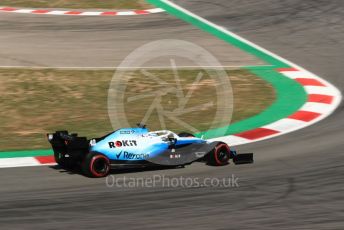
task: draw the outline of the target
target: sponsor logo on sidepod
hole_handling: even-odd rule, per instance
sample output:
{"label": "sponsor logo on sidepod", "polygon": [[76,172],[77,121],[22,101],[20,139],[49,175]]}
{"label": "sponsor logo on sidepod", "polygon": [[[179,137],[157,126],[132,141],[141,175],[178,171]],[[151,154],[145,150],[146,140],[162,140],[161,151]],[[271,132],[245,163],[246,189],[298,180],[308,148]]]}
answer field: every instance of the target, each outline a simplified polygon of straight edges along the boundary
{"label": "sponsor logo on sidepod", "polygon": [[122,147],[133,146],[137,146],[137,144],[136,140],[120,140],[122,141],[108,142],[110,148]]}
{"label": "sponsor logo on sidepod", "polygon": [[147,154],[138,154],[130,153],[126,151],[122,151],[117,154],[116,155],[116,156],[118,160],[123,153],[123,157],[124,159],[133,160],[143,160],[148,158],[150,156]]}

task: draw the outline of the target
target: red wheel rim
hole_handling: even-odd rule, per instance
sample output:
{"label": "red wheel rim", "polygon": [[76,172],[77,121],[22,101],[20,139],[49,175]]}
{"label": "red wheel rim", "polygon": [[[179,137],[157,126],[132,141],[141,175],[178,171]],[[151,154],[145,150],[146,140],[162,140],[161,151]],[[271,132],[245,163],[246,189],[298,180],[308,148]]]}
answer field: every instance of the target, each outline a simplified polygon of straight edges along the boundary
{"label": "red wheel rim", "polygon": [[[218,154],[219,150],[222,150],[220,149],[225,148],[227,150],[227,154],[231,153],[230,152],[230,149],[228,145],[226,144],[221,144],[217,146],[216,147],[214,153],[215,160],[218,165],[223,165],[227,163],[228,161],[227,159],[225,162],[220,160]],[[228,158],[229,160],[229,155]]]}
{"label": "red wheel rim", "polygon": [[102,177],[106,175],[109,171],[110,167],[109,168],[110,163],[107,157],[106,157],[102,155],[97,155],[93,157],[90,163],[90,171],[94,176],[98,177]]}

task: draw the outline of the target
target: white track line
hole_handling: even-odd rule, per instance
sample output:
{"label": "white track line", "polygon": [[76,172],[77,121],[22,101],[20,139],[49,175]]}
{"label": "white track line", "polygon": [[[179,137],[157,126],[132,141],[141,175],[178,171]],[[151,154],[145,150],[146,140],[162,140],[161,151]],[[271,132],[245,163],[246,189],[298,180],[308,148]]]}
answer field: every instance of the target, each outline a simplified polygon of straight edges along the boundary
{"label": "white track line", "polygon": [[[170,69],[173,67],[169,66],[151,66],[131,67],[123,67],[125,66],[117,67],[54,67],[34,66],[0,66],[0,70],[2,68],[24,69],[74,69],[78,70],[79,69],[102,70],[102,69],[106,70],[127,69]],[[179,70],[180,69],[187,69],[208,68],[221,68],[225,68],[223,69],[230,68],[240,68],[249,67],[246,65],[233,65],[231,66],[177,66]],[[271,65],[255,65],[253,66],[266,67],[271,67]]]}

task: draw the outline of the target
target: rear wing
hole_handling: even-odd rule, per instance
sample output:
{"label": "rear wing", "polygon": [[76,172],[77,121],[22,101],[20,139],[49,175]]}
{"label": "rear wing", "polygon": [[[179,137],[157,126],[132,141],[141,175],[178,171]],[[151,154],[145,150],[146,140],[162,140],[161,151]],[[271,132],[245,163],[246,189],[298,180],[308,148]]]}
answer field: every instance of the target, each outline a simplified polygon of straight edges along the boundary
{"label": "rear wing", "polygon": [[78,137],[78,134],[69,134],[68,131],[57,131],[54,133],[47,134],[48,141],[49,141],[55,153],[66,155],[73,157],[78,157],[84,154],[88,153],[90,145],[89,142],[86,137]]}

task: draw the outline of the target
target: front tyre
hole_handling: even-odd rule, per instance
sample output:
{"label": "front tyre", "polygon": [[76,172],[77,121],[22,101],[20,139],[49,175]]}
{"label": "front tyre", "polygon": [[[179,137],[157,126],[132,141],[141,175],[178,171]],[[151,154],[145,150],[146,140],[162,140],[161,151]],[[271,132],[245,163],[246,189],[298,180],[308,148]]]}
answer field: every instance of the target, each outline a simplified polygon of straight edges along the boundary
{"label": "front tyre", "polygon": [[110,162],[108,158],[102,154],[90,152],[91,153],[88,153],[84,160],[82,164],[82,170],[85,175],[89,177],[93,177],[97,178],[104,177],[108,175],[110,171]]}
{"label": "front tyre", "polygon": [[228,164],[230,159],[231,153],[230,149],[228,145],[224,143],[220,143],[218,144],[217,144],[213,151],[210,152],[208,156],[208,164],[214,166],[221,166],[226,165]]}

